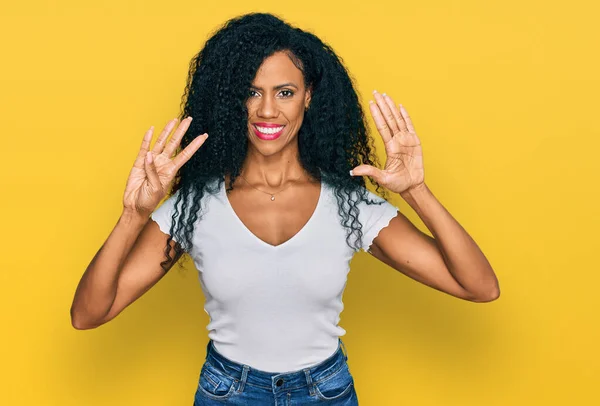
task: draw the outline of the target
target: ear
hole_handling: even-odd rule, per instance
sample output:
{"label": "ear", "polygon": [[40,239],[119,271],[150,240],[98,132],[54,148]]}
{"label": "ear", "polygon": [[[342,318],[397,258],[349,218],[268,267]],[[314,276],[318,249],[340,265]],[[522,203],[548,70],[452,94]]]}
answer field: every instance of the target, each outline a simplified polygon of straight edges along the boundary
{"label": "ear", "polygon": [[305,92],[305,110],[308,109],[309,106],[311,101],[312,93],[312,87],[309,87]]}

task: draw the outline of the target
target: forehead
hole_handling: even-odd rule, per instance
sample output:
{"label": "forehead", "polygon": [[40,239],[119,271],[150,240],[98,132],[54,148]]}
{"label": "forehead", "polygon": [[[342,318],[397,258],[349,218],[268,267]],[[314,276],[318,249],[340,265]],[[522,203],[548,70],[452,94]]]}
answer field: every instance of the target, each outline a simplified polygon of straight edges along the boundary
{"label": "forehead", "polygon": [[265,59],[259,68],[253,81],[253,85],[261,87],[267,87],[274,86],[281,83],[288,82],[292,82],[301,87],[303,86],[303,73],[294,64],[286,53],[282,52],[278,52]]}

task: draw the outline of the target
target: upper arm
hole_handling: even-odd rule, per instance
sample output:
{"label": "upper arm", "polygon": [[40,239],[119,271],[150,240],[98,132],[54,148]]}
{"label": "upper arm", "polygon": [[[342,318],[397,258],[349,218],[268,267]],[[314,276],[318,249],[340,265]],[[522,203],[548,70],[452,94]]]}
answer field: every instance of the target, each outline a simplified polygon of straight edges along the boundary
{"label": "upper arm", "polygon": [[398,215],[391,220],[388,226],[382,229],[374,240],[368,251],[376,258],[411,278],[433,288],[465,300],[472,300],[473,296],[459,284],[448,269],[441,253],[434,238],[422,232],[411,223],[403,214],[398,211]]}
{"label": "upper arm", "polygon": [[[118,279],[116,295],[110,309],[102,321],[102,324],[108,322],[119,314],[122,310],[140,297],[159,281],[166,274],[160,263],[166,260],[165,251],[168,235],[162,232],[156,222],[150,219],[140,233],[130,252],[124,261]],[[179,258],[175,254],[175,243],[173,239],[170,243],[170,255],[172,259],[166,266],[170,269]]]}

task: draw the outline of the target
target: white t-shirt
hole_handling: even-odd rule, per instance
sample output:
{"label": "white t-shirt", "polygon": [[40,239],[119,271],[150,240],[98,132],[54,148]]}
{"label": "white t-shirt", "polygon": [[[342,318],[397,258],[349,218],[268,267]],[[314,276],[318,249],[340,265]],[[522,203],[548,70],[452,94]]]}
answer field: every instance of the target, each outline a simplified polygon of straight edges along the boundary
{"label": "white t-shirt", "polygon": [[[320,196],[315,211],[303,228],[289,240],[277,246],[270,245],[250,232],[235,213],[226,195],[224,182],[216,195],[205,193],[201,202],[202,216],[196,223],[190,255],[199,271],[199,278],[206,300],[204,308],[210,318],[207,329],[217,351],[229,359],[266,372],[290,372],[312,366],[326,359],[336,351],[339,337],[347,332],[338,325],[343,307],[342,296],[346,285],[350,262],[356,250],[346,244],[346,229],[341,224],[333,188],[322,181]],[[396,207],[367,189],[369,200],[384,201],[382,205],[359,203],[363,235],[362,249],[367,250],[376,236],[397,214]],[[155,210],[151,217],[165,234],[169,233],[173,208],[176,198],[175,194]],[[354,242],[354,233],[349,240]]]}

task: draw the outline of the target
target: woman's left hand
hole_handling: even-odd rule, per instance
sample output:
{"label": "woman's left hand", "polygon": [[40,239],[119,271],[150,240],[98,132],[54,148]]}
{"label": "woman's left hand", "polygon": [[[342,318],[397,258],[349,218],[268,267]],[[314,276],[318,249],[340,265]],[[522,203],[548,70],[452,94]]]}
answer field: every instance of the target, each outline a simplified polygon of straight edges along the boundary
{"label": "woman's left hand", "polygon": [[375,123],[376,127],[384,142],[387,157],[383,170],[363,163],[352,170],[352,176],[369,176],[391,191],[398,193],[405,193],[418,188],[424,186],[424,178],[423,157],[421,144],[410,118],[403,106],[397,107],[389,95],[382,95],[374,91],[375,102],[370,101],[370,111]]}

